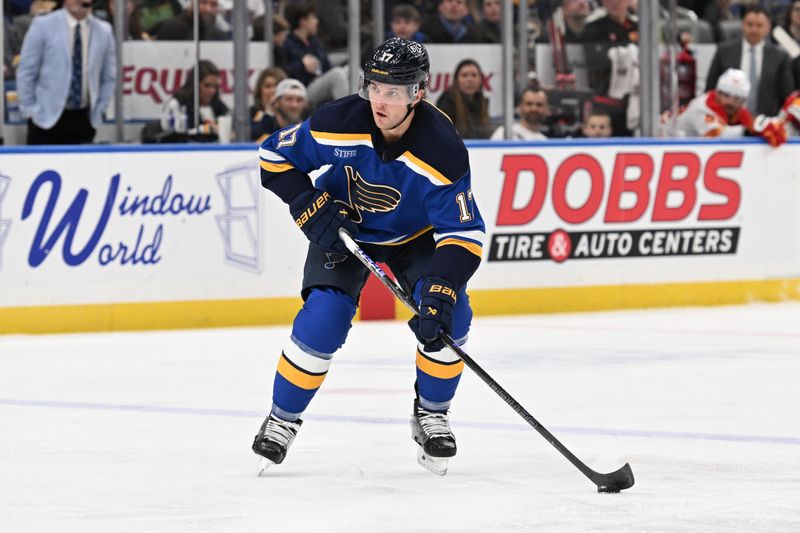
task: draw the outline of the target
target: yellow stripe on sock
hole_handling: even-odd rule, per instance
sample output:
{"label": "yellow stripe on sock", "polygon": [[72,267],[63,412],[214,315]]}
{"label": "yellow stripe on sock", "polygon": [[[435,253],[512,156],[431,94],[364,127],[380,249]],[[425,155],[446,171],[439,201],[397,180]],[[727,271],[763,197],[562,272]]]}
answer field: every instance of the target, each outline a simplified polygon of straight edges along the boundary
{"label": "yellow stripe on sock", "polygon": [[327,373],[317,374],[310,374],[301,370],[295,366],[282,354],[278,364],[277,372],[288,381],[298,387],[308,390],[313,390],[319,388],[324,380]]}
{"label": "yellow stripe on sock", "polygon": [[418,350],[416,358],[416,364],[419,369],[425,373],[434,377],[442,379],[449,379],[457,377],[463,372],[464,362],[461,360],[448,364],[446,364],[434,361],[426,357]]}

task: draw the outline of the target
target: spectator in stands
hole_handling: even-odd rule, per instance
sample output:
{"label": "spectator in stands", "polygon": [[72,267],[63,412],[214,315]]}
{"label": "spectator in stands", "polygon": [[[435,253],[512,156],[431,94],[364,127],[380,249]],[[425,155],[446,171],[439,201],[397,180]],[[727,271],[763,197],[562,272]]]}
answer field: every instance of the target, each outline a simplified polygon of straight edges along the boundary
{"label": "spectator in stands", "polygon": [[4,42],[4,66],[3,79],[14,79],[16,67],[19,61],[19,56],[21,44],[14,28],[7,18],[3,18],[4,30],[3,36]]}
{"label": "spectator in stands", "polygon": [[[289,33],[289,24],[283,16],[274,13],[273,17],[272,38],[273,64],[281,68],[284,64],[283,51],[283,45]],[[264,26],[264,16],[262,15],[254,19],[252,23],[253,27],[253,41],[264,41],[265,37]]]}
{"label": "spectator in stands", "polygon": [[464,139],[487,139],[493,130],[488,112],[488,100],[483,94],[482,89],[484,78],[483,72],[477,62],[471,59],[465,59],[460,62],[455,69],[452,85],[437,99],[436,106],[450,117],[457,130]]}
{"label": "spectator in stands", "polygon": [[482,0],[482,19],[477,25],[477,31],[480,37],[480,42],[493,43],[501,43],[501,25],[502,9],[501,0]]}
{"label": "spectator in stands", "polygon": [[693,99],[677,120],[678,135],[692,137],[739,137],[749,134],[761,136],[774,147],[786,142],[787,132],[781,121],[761,115],[754,118],[745,105],[751,90],[751,85],[745,73],[739,69],[729,68],[717,79],[715,88]]}
{"label": "spectator in stands", "polygon": [[[563,37],[563,41],[568,44],[574,44],[582,42],[581,38],[591,11],[589,0],[563,0],[560,9],[564,20]],[[536,39],[536,42],[546,43],[550,41],[550,37],[547,31],[542,31]]]}
{"label": "spectator in stands", "polygon": [[391,13],[390,32],[389,31],[386,38],[397,37],[422,43],[427,42],[427,36],[420,31],[421,19],[419,12],[413,5],[407,4],[399,4],[393,8]]}
{"label": "spectator in stands", "polygon": [[[128,23],[123,36],[123,40],[152,40],[151,36],[142,30],[138,12],[136,10],[136,5],[135,0],[125,0],[125,12],[124,19]],[[114,29],[115,21],[115,14],[116,0],[105,0],[97,3],[102,7],[95,11],[95,15],[106,20]]]}
{"label": "spectator in stands", "polygon": [[608,54],[608,50],[613,47],[623,47],[638,41],[638,22],[629,15],[629,0],[601,0],[606,11],[605,15],[586,24],[582,37],[586,50],[586,60],[590,87],[597,94],[604,95],[608,94],[611,72],[611,64]]}
{"label": "spectator in stands", "polygon": [[469,21],[466,0],[438,0],[437,11],[435,15],[431,15],[425,19],[421,31],[427,35],[431,43],[473,43],[480,42],[480,37],[474,25]]}
{"label": "spectator in stands", "polygon": [[785,21],[783,27],[792,38],[800,45],[800,0],[793,0],[787,9]]}
{"label": "spectator in stands", "polygon": [[[518,108],[518,112],[520,119],[512,125],[512,138],[516,140],[540,140],[548,138],[541,131],[544,126],[549,114],[549,108],[547,98],[547,94],[543,88],[534,88],[528,87],[523,90],[520,96],[520,102]],[[493,140],[501,140],[505,138],[505,131],[504,126],[499,126],[490,137]]]}
{"label": "spectator in stands", "polygon": [[163,22],[179,15],[183,10],[179,0],[138,0],[136,12],[140,20],[142,30],[151,35],[155,35],[155,31],[158,25]]}
{"label": "spectator in stands", "polygon": [[274,116],[264,115],[261,120],[255,123],[251,129],[251,136],[253,140],[263,141],[269,134],[293,124],[303,121],[303,115],[307,107],[307,94],[305,86],[297,80],[288,78],[281,81],[276,88],[272,101],[275,111]]}
{"label": "spectator in stands", "polygon": [[254,104],[251,106],[249,114],[251,121],[251,132],[254,127],[265,115],[274,116],[273,99],[276,87],[279,82],[286,78],[285,72],[278,67],[271,67],[263,70],[258,76],[254,92]]}
{"label": "spectator in stands", "polygon": [[[191,5],[180,14],[159,24],[155,30],[155,39],[167,41],[190,41],[194,39],[193,22],[193,11]],[[198,0],[199,40],[212,41],[228,40],[228,35],[216,26],[216,21],[219,10],[218,0]]]}
{"label": "spectator in stands", "polygon": [[594,105],[602,108],[611,114],[614,131],[617,136],[630,136],[635,127],[638,105],[631,95],[636,93],[635,87],[638,70],[638,29],[637,20],[632,17],[629,10],[630,0],[602,0],[606,14],[586,24],[581,38],[584,44],[588,83],[595,95]]}
{"label": "spectator in stands", "polygon": [[313,109],[325,102],[342,97],[350,93],[348,74],[347,69],[342,67],[332,67],[323,46],[316,36],[319,22],[313,6],[308,4],[287,7],[285,15],[292,32],[287,36],[283,46],[284,69],[290,77],[300,80],[308,89],[308,99]]}
{"label": "spectator in stands", "polygon": [[[311,0],[311,4],[314,8],[315,12],[319,19],[319,36],[326,48],[330,50],[346,48],[349,30],[348,17],[348,0]],[[362,10],[362,20],[365,13]]]}
{"label": "spectator in stands", "polygon": [[611,116],[606,112],[601,110],[593,109],[586,117],[582,126],[581,131],[582,135],[587,138],[604,138],[613,136],[613,130]]}
{"label": "spectator in stands", "polygon": [[[181,132],[184,128],[185,120],[185,132],[190,135],[201,136],[206,136],[213,140],[217,138],[217,125],[218,117],[229,114],[229,109],[222,101],[219,94],[220,82],[220,72],[218,68],[213,62],[206,60],[200,60],[198,64],[199,91],[198,96],[198,127],[195,123],[194,110],[194,69],[190,69],[186,81],[180,89],[165,103],[162,114],[162,128],[168,131],[172,129]],[[179,125],[172,127],[172,122]]]}
{"label": "spectator in stands", "polygon": [[707,75],[706,92],[714,89],[721,74],[730,68],[741,69],[748,77],[751,86],[746,107],[755,114],[774,116],[778,113],[784,100],[794,90],[794,82],[788,54],[779,47],[767,41],[771,26],[767,11],[760,4],[747,7],[742,21],[743,39],[724,43],[718,46]]}
{"label": "spectator in stands", "polygon": [[64,0],[62,8],[35,18],[23,42],[19,67],[17,73],[17,91],[21,115],[28,120],[27,144],[78,144],[91,142],[114,92],[117,71],[115,45],[110,25],[93,16],[82,0]]}
{"label": "spectator in stands", "polygon": [[713,35],[715,42],[719,43],[725,40],[720,22],[728,20],[733,20],[734,16],[731,10],[731,0],[711,0],[702,12],[702,18],[708,22],[712,28]]}
{"label": "spectator in stands", "polygon": [[[793,40],[800,46],[800,0],[793,0],[787,8],[785,21],[782,27]],[[800,56],[796,56],[790,64],[796,89],[800,89]]]}

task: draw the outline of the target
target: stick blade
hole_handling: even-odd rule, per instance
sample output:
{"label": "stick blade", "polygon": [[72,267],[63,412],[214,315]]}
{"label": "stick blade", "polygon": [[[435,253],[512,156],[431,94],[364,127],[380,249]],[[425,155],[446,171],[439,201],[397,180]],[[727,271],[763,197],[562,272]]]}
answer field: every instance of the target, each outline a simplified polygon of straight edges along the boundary
{"label": "stick blade", "polygon": [[633,472],[628,462],[622,467],[613,473],[598,475],[593,481],[597,486],[598,493],[617,493],[633,486],[635,482]]}

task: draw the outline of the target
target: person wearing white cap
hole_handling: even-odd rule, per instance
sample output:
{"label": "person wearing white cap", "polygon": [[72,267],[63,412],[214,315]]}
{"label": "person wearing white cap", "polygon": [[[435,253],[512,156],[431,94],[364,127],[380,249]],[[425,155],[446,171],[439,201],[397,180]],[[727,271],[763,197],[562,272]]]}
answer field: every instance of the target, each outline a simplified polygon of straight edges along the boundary
{"label": "person wearing white cap", "polygon": [[274,117],[264,114],[259,122],[252,125],[251,132],[251,137],[262,142],[270,134],[287,126],[301,122],[308,103],[306,87],[299,80],[292,78],[287,78],[280,81],[276,87],[272,102],[275,113]]}
{"label": "person wearing white cap", "polygon": [[773,146],[779,146],[786,141],[787,133],[782,121],[761,115],[754,118],[745,104],[751,89],[750,83],[744,72],[731,67],[720,76],[715,88],[693,99],[677,119],[677,128],[680,136],[691,137],[741,137],[749,134],[760,136]]}

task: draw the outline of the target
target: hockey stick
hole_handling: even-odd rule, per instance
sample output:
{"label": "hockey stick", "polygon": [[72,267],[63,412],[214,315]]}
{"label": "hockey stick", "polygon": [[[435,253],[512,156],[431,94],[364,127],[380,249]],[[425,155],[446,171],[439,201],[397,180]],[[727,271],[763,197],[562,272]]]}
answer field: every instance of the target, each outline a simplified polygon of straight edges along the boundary
{"label": "hockey stick", "polygon": [[[628,463],[616,471],[608,474],[599,473],[591,469],[581,461],[541,424],[466,353],[457,345],[449,334],[441,332],[440,337],[447,347],[462,359],[466,365],[482,379],[491,389],[577,468],[597,486],[598,492],[615,493],[633,486],[634,478],[631,468]],[[350,252],[390,290],[399,300],[415,314],[419,314],[418,307],[401,286],[391,278],[362,250],[351,236],[343,229],[339,229],[339,236]]]}

